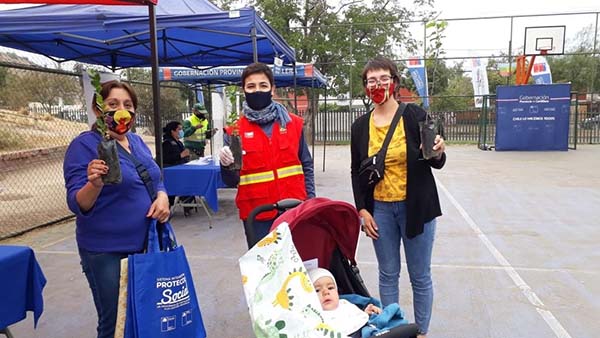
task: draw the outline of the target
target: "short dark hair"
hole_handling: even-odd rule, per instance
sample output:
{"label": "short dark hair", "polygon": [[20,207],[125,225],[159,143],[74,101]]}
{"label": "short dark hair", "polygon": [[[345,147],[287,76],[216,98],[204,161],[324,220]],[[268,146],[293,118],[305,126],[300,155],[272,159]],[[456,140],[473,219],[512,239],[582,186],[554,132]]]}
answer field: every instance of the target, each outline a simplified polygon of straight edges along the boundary
{"label": "short dark hair", "polygon": [[399,84],[399,76],[398,69],[395,62],[388,58],[382,56],[378,56],[366,62],[368,63],[363,67],[362,76],[363,85],[366,85],[367,81],[366,77],[368,72],[381,69],[390,71],[390,74],[396,84]]}
{"label": "short dark hair", "polygon": [[180,122],[176,121],[169,121],[163,128],[163,132],[169,134],[173,131],[177,129],[181,124]]}
{"label": "short dark hair", "polygon": [[245,85],[246,78],[253,74],[262,73],[266,75],[272,87],[274,86],[274,76],[272,71],[270,67],[263,63],[258,62],[248,65],[243,71],[241,77],[241,83],[242,89]]}
{"label": "short dark hair", "polygon": [[113,80],[101,84],[101,91],[100,93],[103,99],[106,99],[109,95],[112,89],[117,88],[123,89],[127,91],[131,98],[134,108],[137,109],[138,101],[137,96],[133,88],[128,84],[117,80]]}

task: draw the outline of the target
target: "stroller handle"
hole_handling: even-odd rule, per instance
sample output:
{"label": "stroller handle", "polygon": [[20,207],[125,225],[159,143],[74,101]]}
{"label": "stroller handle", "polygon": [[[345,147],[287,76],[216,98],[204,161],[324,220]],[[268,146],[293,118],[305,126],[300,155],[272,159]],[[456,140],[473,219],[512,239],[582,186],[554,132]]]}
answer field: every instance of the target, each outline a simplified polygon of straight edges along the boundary
{"label": "stroller handle", "polygon": [[249,249],[261,239],[256,238],[253,225],[257,215],[263,212],[275,210],[284,211],[296,207],[303,202],[300,200],[291,198],[287,198],[272,204],[268,204],[260,205],[254,208],[250,213],[244,225],[247,238],[248,245]]}

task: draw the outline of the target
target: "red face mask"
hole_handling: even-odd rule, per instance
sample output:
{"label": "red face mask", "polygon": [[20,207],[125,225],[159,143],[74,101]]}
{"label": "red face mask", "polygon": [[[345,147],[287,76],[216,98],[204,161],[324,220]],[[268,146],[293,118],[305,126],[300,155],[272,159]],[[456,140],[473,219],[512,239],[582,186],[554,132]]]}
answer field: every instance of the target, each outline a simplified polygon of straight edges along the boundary
{"label": "red face mask", "polygon": [[376,104],[380,105],[384,103],[391,97],[393,97],[395,84],[392,80],[389,84],[376,86],[375,88],[368,88],[370,87],[365,88],[365,92],[368,97]]}

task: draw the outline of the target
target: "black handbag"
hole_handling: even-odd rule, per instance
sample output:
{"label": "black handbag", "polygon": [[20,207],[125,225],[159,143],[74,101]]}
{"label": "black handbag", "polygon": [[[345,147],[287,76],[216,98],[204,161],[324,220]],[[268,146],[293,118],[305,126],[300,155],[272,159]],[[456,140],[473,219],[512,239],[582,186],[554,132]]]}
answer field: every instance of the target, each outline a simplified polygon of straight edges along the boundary
{"label": "black handbag", "polygon": [[383,178],[385,166],[384,164],[388,146],[395,131],[397,125],[406,108],[406,104],[401,103],[392,121],[381,148],[377,153],[361,161],[358,174],[359,184],[363,190],[373,189],[378,182]]}

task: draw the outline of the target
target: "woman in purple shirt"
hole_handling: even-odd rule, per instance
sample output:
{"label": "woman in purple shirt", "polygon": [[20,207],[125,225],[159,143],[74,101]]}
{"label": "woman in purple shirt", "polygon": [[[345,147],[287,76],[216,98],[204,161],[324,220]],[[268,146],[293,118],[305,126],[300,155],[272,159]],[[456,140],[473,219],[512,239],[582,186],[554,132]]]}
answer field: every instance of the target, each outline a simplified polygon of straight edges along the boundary
{"label": "woman in purple shirt", "polygon": [[[145,167],[151,177],[156,199],[152,199],[133,162],[125,155],[119,152],[119,160],[122,176],[122,183],[112,185],[105,185],[102,180],[102,176],[108,174],[108,165],[98,158],[97,148],[102,139],[100,132],[94,127],[89,131],[83,132],[72,141],[66,152],[63,166],[68,206],[76,216],[76,238],[82,266],[91,290],[98,315],[97,338],[114,337],[118,298],[120,269],[120,260],[133,253],[140,253],[144,248],[145,237],[152,218],[163,222],[169,219],[169,205],[168,198],[161,180],[160,169],[153,160],[150,150],[139,136],[129,132],[134,120],[137,103],[137,96],[131,87],[127,84],[116,81],[110,81],[102,85],[101,95],[104,101],[105,120],[111,137]],[[128,123],[113,123],[116,113],[129,115]]]}

